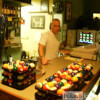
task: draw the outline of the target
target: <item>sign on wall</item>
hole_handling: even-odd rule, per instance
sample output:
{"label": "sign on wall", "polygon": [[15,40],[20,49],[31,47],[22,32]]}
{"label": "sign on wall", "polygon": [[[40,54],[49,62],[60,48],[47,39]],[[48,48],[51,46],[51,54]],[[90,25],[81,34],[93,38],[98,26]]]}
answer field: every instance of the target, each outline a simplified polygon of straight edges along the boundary
{"label": "sign on wall", "polygon": [[66,19],[67,21],[71,21],[72,19],[72,3],[71,2],[67,2],[66,5]]}

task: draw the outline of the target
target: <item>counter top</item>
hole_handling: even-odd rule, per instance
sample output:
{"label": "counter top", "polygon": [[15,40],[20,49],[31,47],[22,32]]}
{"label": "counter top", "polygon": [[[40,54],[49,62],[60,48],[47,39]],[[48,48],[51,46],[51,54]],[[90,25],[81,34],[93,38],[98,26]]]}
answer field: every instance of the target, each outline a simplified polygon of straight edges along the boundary
{"label": "counter top", "polygon": [[[66,67],[67,65],[73,62],[73,60],[69,60],[64,58],[67,56],[64,56],[57,58],[51,61],[50,61],[48,65],[43,65],[42,67],[44,71],[45,69],[46,73],[46,74],[41,77],[41,78],[36,81],[38,82],[36,82],[23,90],[18,90],[5,85],[0,82],[0,90],[6,92],[6,93],[14,96],[17,97],[22,100],[35,100],[35,93],[37,90],[35,88],[36,83],[41,81],[47,78],[52,75],[59,70]],[[97,74],[95,73],[99,70],[100,66],[100,61],[85,60],[81,63],[92,64],[93,66],[93,71],[92,69],[93,74]]]}

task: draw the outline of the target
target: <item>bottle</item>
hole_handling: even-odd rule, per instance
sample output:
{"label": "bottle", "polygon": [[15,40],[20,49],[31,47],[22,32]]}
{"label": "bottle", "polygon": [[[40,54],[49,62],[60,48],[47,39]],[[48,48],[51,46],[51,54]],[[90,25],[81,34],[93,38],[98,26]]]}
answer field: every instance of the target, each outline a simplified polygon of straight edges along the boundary
{"label": "bottle", "polygon": [[14,17],[16,12],[15,11],[15,6],[13,6],[12,10],[13,8],[13,15]]}
{"label": "bottle", "polygon": [[7,13],[6,3],[4,3],[3,12],[4,15],[8,14]]}
{"label": "bottle", "polygon": [[6,12],[7,16],[11,15],[10,14],[10,8],[8,3],[7,5]]}
{"label": "bottle", "polygon": [[15,17],[18,17],[18,7],[16,5],[15,10]]}
{"label": "bottle", "polygon": [[13,16],[13,8],[14,7],[10,6],[10,16]]}
{"label": "bottle", "polygon": [[13,59],[11,55],[9,55],[9,63],[12,64],[12,59]]}
{"label": "bottle", "polygon": [[21,7],[18,7],[18,16],[20,19],[21,15]]}
{"label": "bottle", "polygon": [[4,14],[4,2],[2,2],[2,14]]}

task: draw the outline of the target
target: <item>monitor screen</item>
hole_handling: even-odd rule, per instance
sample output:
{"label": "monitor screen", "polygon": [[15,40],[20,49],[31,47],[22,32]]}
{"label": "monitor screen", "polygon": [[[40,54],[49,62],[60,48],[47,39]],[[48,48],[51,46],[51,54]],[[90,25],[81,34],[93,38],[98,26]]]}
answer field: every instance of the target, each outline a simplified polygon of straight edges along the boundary
{"label": "monitor screen", "polygon": [[77,45],[82,45],[93,44],[95,41],[95,37],[96,31],[94,30],[78,30],[77,33]]}

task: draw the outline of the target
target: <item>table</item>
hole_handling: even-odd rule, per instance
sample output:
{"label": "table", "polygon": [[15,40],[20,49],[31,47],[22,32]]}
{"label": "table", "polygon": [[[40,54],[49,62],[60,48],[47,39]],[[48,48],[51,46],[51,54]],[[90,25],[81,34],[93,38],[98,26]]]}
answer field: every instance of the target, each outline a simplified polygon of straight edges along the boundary
{"label": "table", "polygon": [[[35,85],[37,84],[38,81],[39,82],[49,77],[50,76],[51,76],[56,72],[61,69],[64,68],[69,64],[73,62],[72,60],[68,60],[68,58],[66,61],[65,57],[67,56],[63,56],[58,58],[57,58],[51,61],[50,61],[48,65],[43,65],[42,67],[44,71],[45,69],[46,73],[46,74],[41,77],[41,78],[37,80],[37,82],[33,84],[23,90],[17,90],[8,86],[5,85],[0,82],[0,92],[4,94],[3,95],[6,93],[9,99],[10,98],[16,98],[13,100],[35,100],[35,93],[38,91],[35,89]],[[100,67],[100,61],[85,60],[81,63],[92,64],[93,66],[93,71],[92,69],[93,74],[96,74]]]}

